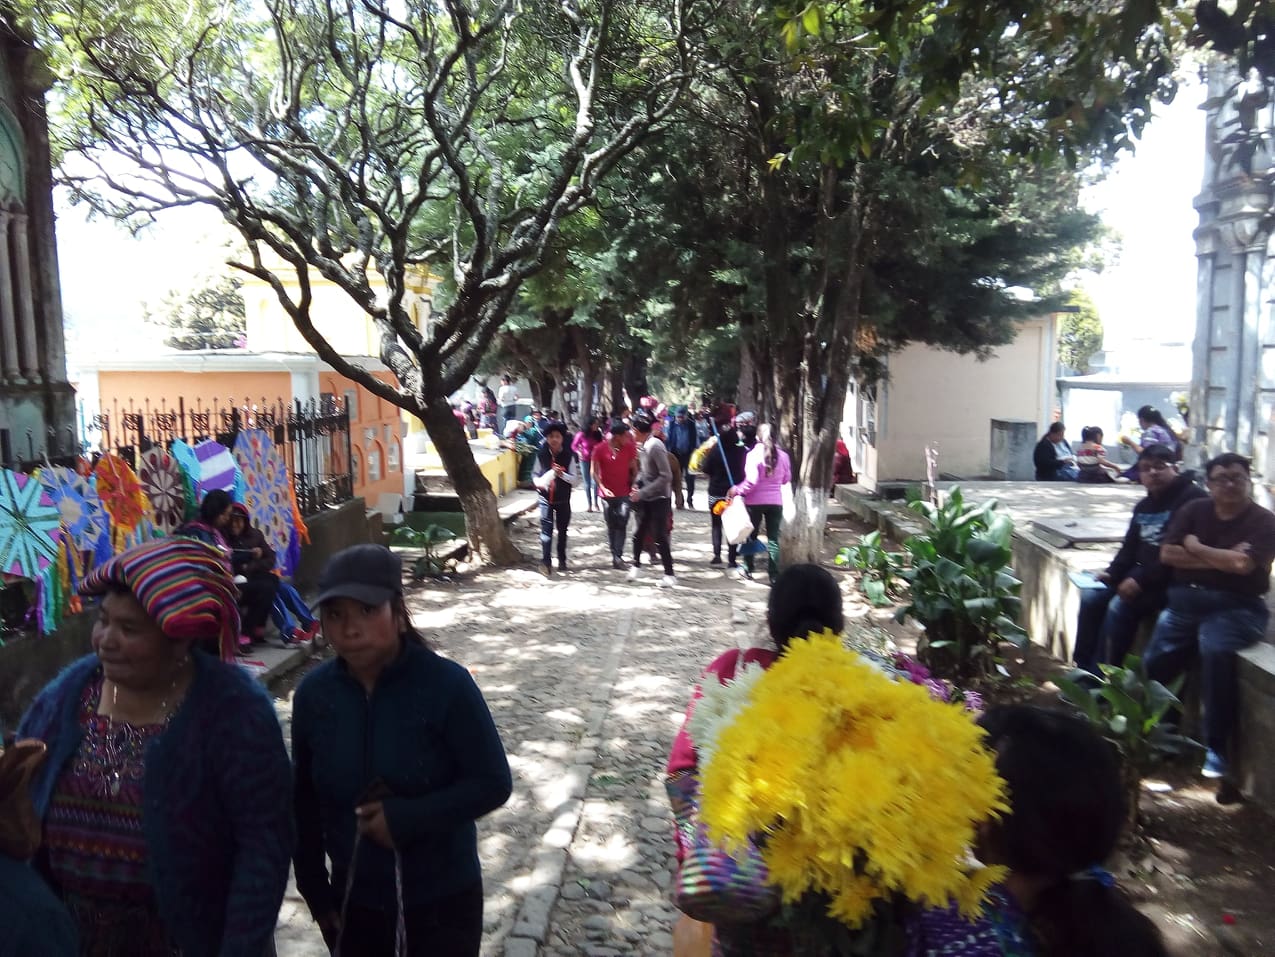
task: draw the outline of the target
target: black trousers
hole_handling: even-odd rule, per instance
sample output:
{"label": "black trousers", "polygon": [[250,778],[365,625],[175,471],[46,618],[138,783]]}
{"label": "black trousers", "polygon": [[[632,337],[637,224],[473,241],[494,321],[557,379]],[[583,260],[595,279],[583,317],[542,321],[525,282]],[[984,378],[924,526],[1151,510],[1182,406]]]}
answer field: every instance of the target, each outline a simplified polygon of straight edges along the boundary
{"label": "black trousers", "polygon": [[669,498],[658,498],[637,503],[638,520],[633,540],[633,566],[640,566],[642,544],[646,535],[650,534],[663,563],[664,573],[671,576],[674,572],[669,539],[669,523],[671,512],[671,503]]}
{"label": "black trousers", "polygon": [[[721,558],[724,535],[721,516],[713,512],[713,506],[720,501],[725,501],[725,497],[710,494],[708,498],[708,507],[710,512],[711,520],[712,551],[715,558]],[[728,550],[727,564],[734,567],[737,562],[738,545],[726,543]]]}
{"label": "black trousers", "polygon": [[631,501],[625,496],[615,498],[604,498],[604,513],[608,536],[608,540],[613,559],[623,559],[626,535],[631,507]]}
{"label": "black trousers", "polygon": [[279,583],[278,577],[271,573],[252,573],[247,576],[248,580],[239,586],[239,599],[242,633],[252,637],[257,637],[258,632],[264,628],[274,603]]}
{"label": "black trousers", "polygon": [[[482,934],[483,892],[479,883],[463,891],[424,906],[405,908],[407,957],[475,957],[479,954]],[[342,953],[351,957],[395,957],[396,913],[392,906],[385,910],[351,907],[347,911],[341,946]]]}
{"label": "black trousers", "polygon": [[547,566],[551,564],[551,548],[555,523],[557,527],[557,549],[558,559],[561,564],[566,563],[567,533],[571,517],[571,506],[569,500],[553,504],[541,500],[539,505],[540,527],[540,539],[542,550],[542,564]]}
{"label": "black trousers", "polygon": [[695,473],[690,470],[689,465],[692,452],[688,452],[684,454],[675,454],[681,468],[683,480],[686,495],[686,502],[688,506],[693,505],[693,500],[695,489],[696,478]]}

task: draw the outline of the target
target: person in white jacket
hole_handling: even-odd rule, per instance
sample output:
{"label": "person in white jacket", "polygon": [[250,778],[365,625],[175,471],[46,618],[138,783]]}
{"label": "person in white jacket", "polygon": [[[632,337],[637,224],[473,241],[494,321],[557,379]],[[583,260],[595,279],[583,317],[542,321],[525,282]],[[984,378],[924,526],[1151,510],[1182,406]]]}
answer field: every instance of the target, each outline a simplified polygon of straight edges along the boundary
{"label": "person in white jacket", "polygon": [[552,575],[551,557],[554,526],[556,521],[558,535],[557,542],[558,571],[566,571],[567,532],[571,516],[571,492],[581,480],[578,459],[567,442],[567,428],[562,422],[552,422],[542,426],[545,441],[536,452],[532,475],[534,485],[540,494],[540,538],[542,550],[541,571],[547,577]]}

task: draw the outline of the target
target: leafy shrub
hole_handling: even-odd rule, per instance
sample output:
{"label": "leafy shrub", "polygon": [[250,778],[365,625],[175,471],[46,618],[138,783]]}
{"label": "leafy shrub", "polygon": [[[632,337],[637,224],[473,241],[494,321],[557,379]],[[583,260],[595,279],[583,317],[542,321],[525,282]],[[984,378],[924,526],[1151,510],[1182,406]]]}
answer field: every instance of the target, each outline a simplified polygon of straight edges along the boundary
{"label": "leafy shrub", "polygon": [[883,606],[891,603],[891,596],[898,592],[900,580],[899,572],[902,564],[900,557],[886,550],[882,545],[881,531],[874,531],[860,537],[859,545],[841,547],[834,559],[834,563],[839,566],[849,565],[860,572],[859,583],[860,589],[874,606]]}
{"label": "leafy shrub", "polygon": [[1099,732],[1116,746],[1121,755],[1130,829],[1137,826],[1141,781],[1157,764],[1190,748],[1200,748],[1199,744],[1179,733],[1171,717],[1181,709],[1177,695],[1184,679],[1180,678],[1168,686],[1147,677],[1140,658],[1130,655],[1121,666],[1100,664],[1101,678],[1078,668],[1057,681],[1064,700],[1080,710]]}
{"label": "leafy shrub", "polygon": [[449,571],[449,566],[455,564],[450,560],[443,560],[438,557],[435,549],[437,545],[458,538],[453,531],[442,525],[430,524],[421,529],[404,526],[395,530],[390,539],[390,544],[422,549],[426,553],[413,563],[413,578],[418,581],[431,577],[441,577]]}
{"label": "leafy shrub", "polygon": [[1009,641],[1022,648],[1027,642],[1027,635],[1018,622],[1021,611],[1021,582],[1009,573],[1013,522],[998,511],[994,500],[978,505],[965,503],[960,487],[953,487],[940,505],[914,498],[908,505],[931,522],[931,531],[911,538],[903,544],[910,557],[910,567],[899,573],[910,585],[909,603],[896,614],[897,621],[913,618],[926,628],[918,647],[919,656],[939,677],[961,680],[988,675],[994,668],[999,641]]}

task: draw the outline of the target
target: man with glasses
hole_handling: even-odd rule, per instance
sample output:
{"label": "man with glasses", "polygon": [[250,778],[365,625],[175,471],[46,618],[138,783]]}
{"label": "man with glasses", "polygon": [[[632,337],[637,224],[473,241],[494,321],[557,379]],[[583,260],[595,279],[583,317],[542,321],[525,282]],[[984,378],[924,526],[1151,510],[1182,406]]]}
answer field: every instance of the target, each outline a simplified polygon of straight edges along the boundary
{"label": "man with glasses", "polygon": [[1176,512],[1188,502],[1206,497],[1205,492],[1176,470],[1174,450],[1164,445],[1147,445],[1137,457],[1137,477],[1147,493],[1137,504],[1121,547],[1105,572],[1095,576],[1104,586],[1082,590],[1074,653],[1076,665],[1098,676],[1101,663],[1121,665],[1132,646],[1142,621],[1155,617],[1165,606],[1171,570],[1160,563],[1160,549],[1165,531]]}
{"label": "man with glasses", "polygon": [[1264,638],[1269,614],[1264,596],[1269,589],[1272,561],[1275,557],[1275,515],[1251,501],[1250,460],[1236,453],[1223,453],[1208,462],[1205,472],[1211,498],[1187,504],[1176,514],[1164,536],[1160,560],[1175,571],[1166,609],[1160,614],[1143,660],[1149,677],[1162,682],[1172,681],[1199,657],[1207,753],[1202,773],[1207,777],[1223,779],[1216,798],[1221,804],[1239,800],[1239,791],[1227,775],[1237,717],[1237,652]]}

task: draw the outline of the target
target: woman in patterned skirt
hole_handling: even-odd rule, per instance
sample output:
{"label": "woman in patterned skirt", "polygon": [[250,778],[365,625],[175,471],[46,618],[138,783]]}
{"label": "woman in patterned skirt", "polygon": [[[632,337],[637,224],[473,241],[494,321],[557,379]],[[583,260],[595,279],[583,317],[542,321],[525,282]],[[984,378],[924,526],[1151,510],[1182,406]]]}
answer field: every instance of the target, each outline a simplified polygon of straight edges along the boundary
{"label": "woman in patterned skirt", "polygon": [[45,740],[50,757],[32,783],[32,799],[43,823],[44,845],[36,863],[75,918],[83,955],[91,957],[157,957],[235,954],[253,957],[271,952],[274,926],[287,881],[292,840],[289,763],[274,708],[262,689],[242,670],[197,647],[211,642],[223,658],[232,658],[239,626],[235,587],[223,556],[201,542],[176,537],[137,547],[106,562],[83,583],[81,593],[101,597],[92,634],[93,653],[71,665],[41,693],[21,722],[20,736]]}

